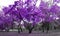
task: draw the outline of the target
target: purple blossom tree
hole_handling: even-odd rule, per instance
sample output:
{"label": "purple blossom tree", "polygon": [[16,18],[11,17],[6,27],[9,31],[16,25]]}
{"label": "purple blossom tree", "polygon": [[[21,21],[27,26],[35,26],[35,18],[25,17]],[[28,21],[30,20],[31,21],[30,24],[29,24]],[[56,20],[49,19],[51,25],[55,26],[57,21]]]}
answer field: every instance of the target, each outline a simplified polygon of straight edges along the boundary
{"label": "purple blossom tree", "polygon": [[[6,16],[8,14],[10,15],[10,17],[5,17],[4,20],[6,22],[6,21],[9,21],[7,22],[9,24],[8,22],[12,22],[13,23],[14,21],[18,21],[18,22],[24,21],[24,23],[28,23],[27,27],[31,21],[31,25],[33,25],[33,28],[35,24],[37,24],[43,21],[47,21],[47,22],[50,22],[56,20],[57,17],[59,17],[60,18],[59,12],[60,13],[60,7],[56,4],[54,2],[56,2],[56,0],[55,1],[53,0],[53,3],[51,3],[52,0],[50,2],[45,2],[41,0],[26,0],[27,1],[19,0],[19,1],[16,1],[14,5],[9,5],[9,7],[5,7],[3,8],[4,14]],[[39,1],[39,4],[37,4],[38,2]],[[21,23],[20,23],[21,24]],[[30,28],[30,27],[29,27]],[[30,30],[30,29],[29,29]],[[31,32],[31,31],[30,31]]]}

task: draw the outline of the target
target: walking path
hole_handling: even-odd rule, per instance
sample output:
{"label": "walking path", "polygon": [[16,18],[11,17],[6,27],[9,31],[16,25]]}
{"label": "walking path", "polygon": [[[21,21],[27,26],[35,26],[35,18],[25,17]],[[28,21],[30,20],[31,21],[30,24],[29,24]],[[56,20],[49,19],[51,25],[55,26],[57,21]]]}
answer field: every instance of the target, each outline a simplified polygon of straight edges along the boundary
{"label": "walking path", "polygon": [[29,35],[28,31],[26,31],[19,33],[16,31],[4,32],[0,32],[0,36],[60,36],[60,31],[58,30],[50,30],[47,34],[45,30],[44,34],[42,31],[34,31],[30,34]]}

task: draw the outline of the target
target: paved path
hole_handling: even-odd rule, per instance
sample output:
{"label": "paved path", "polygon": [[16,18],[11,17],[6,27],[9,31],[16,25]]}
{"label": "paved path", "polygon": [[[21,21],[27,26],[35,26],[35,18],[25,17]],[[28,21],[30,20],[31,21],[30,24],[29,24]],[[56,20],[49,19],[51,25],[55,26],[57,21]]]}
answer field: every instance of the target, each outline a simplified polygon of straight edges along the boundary
{"label": "paved path", "polygon": [[11,32],[0,32],[0,36],[60,36],[60,31],[56,30],[52,31],[54,30],[47,32],[49,33],[44,32],[44,33],[41,31],[34,31],[30,34],[29,35],[28,31],[21,32],[19,35],[18,32],[15,31]]}

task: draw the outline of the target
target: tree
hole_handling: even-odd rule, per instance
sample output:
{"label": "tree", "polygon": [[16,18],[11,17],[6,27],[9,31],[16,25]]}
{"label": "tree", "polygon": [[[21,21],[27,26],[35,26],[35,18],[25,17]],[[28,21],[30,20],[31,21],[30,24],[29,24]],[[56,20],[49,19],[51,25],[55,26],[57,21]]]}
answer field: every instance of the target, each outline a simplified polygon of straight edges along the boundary
{"label": "tree", "polygon": [[[24,21],[29,23],[30,21],[33,26],[35,26],[33,25],[40,23],[38,22],[46,21],[50,22],[56,20],[56,17],[60,17],[59,16],[58,12],[59,14],[60,12],[59,8],[60,9],[57,5],[58,4],[53,5],[54,3],[51,4],[47,2],[45,2],[41,0],[39,1],[41,1],[39,5],[38,6],[37,8],[37,2],[40,0],[35,1],[37,0],[33,1],[35,0],[28,0],[24,2],[21,0],[17,1],[16,0],[14,5],[12,5],[8,6],[10,7],[4,7],[3,10],[6,16],[8,13],[11,17],[9,18],[12,18],[13,21],[10,22],[18,21],[19,22],[26,20],[27,21]],[[49,7],[49,5],[50,5],[50,6]],[[55,9],[54,10],[54,8],[55,8]],[[29,25],[29,24],[28,23],[28,25]]]}

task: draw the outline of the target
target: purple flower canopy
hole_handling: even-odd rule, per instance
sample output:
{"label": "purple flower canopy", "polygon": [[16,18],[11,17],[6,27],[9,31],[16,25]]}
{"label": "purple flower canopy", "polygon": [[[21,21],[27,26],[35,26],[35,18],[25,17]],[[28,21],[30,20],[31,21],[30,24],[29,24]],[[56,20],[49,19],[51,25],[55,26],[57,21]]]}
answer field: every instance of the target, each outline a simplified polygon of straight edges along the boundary
{"label": "purple flower canopy", "polygon": [[[50,4],[51,2],[49,3],[48,2],[45,2],[40,0],[26,0],[27,1],[19,0],[19,1],[15,1],[15,4],[14,5],[9,5],[9,7],[4,7],[3,10],[6,16],[6,14],[9,14],[11,17],[9,17],[9,20],[6,20],[9,21],[9,20],[11,21],[10,19],[13,18],[14,20],[18,21],[18,20],[23,20],[25,18],[28,21],[30,22],[30,21],[33,21],[33,23],[35,22],[36,23],[40,22],[42,20],[42,21],[49,21],[49,22],[55,20],[54,18],[59,17],[58,13],[60,13],[60,7],[58,6],[56,4],[54,5],[54,2],[56,2],[57,0],[52,0],[55,1],[53,2],[52,5]],[[37,5],[38,1],[39,1],[40,4]],[[37,6],[39,6],[37,7]],[[37,5],[37,6],[36,6]],[[49,5],[50,5],[50,6]],[[56,16],[55,16],[56,15]],[[5,19],[5,18],[4,18]],[[43,20],[44,19],[44,20]]]}

